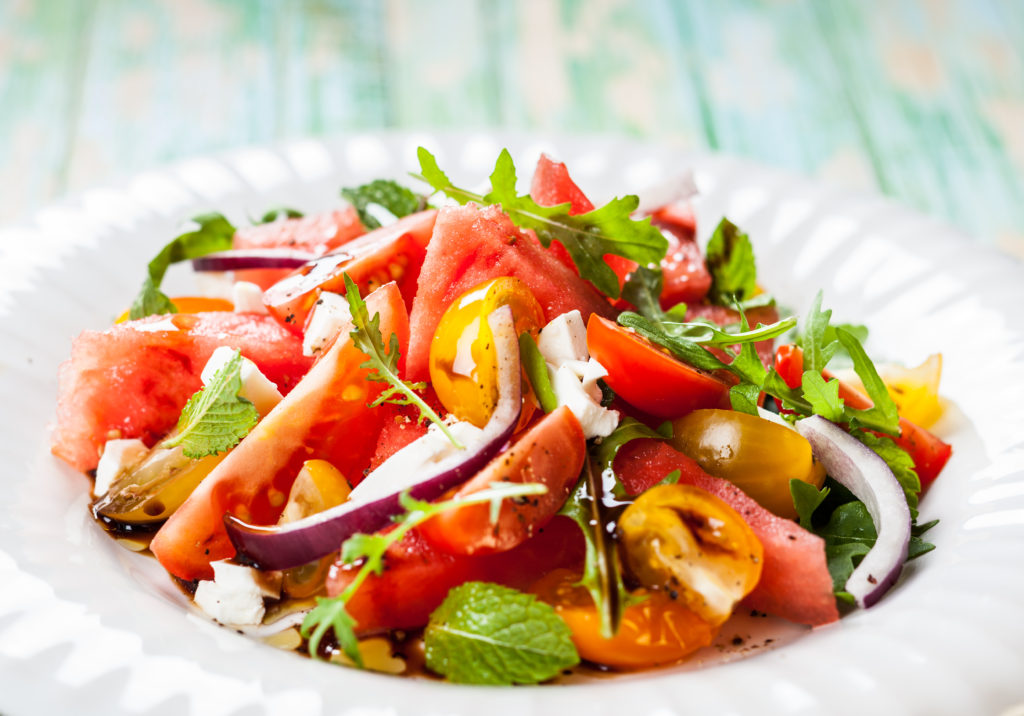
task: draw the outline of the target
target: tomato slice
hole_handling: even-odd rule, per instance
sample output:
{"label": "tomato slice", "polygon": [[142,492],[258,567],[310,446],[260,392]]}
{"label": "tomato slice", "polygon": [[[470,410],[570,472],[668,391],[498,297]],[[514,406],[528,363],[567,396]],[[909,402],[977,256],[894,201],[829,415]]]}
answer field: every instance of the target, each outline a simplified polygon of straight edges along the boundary
{"label": "tomato slice", "polygon": [[506,500],[502,502],[497,521],[491,521],[490,504],[472,504],[444,512],[420,526],[420,530],[431,543],[444,551],[455,554],[487,554],[509,550],[524,542],[538,529],[546,524],[565,501],[579,476],[586,453],[586,440],[580,423],[568,407],[563,406],[544,417],[523,434],[511,448],[494,458],[486,467],[454,493],[454,497],[461,497],[487,489],[491,484],[502,482],[543,484],[549,489],[546,493],[530,497],[522,501]]}
{"label": "tomato slice", "polygon": [[[951,456],[952,446],[937,437],[926,429],[900,416],[899,423],[902,435],[892,438],[894,442],[909,454],[913,461],[923,490],[927,488],[938,476],[944,468]],[[777,350],[775,360],[775,368],[790,388],[801,386],[803,368],[803,354],[801,349],[794,345],[784,345]],[[839,396],[850,406],[856,409],[870,408],[873,404],[868,397],[842,381],[839,381]],[[823,371],[823,375],[827,380],[833,378],[827,371]]]}
{"label": "tomato slice", "polygon": [[416,282],[437,215],[436,209],[406,216],[394,224],[378,229],[345,244],[340,248],[300,267],[265,291],[264,302],[271,314],[292,332],[301,333],[320,291],[345,292],[344,274],[348,273],[363,295],[390,281],[397,282],[407,306],[411,306],[412,299],[416,291]]}
{"label": "tomato slice", "polygon": [[587,325],[587,343],[589,352],[608,372],[606,382],[623,400],[656,417],[669,418],[678,417],[700,408],[730,408],[728,396],[730,385],[714,375],[688,365],[672,357],[641,336],[609,320],[593,314]]}
{"label": "tomato slice", "polygon": [[[224,529],[223,518],[227,512],[254,524],[275,524],[302,464],[309,459],[326,459],[346,476],[359,474],[368,466],[385,413],[365,408],[383,388],[381,383],[367,381],[366,356],[348,340],[336,342],[302,380],[202,482],[155,536],[150,548],[161,563],[172,574],[186,580],[212,578],[211,562],[231,557],[236,553]],[[392,282],[367,297],[366,302],[371,315],[379,312],[382,335],[396,334],[403,350],[408,340],[408,319],[398,287]]]}
{"label": "tomato slice", "polygon": [[[455,555],[439,550],[416,529],[412,530],[400,541],[389,548],[385,556],[385,570],[379,575],[370,575],[346,604],[346,609],[356,622],[356,631],[362,634],[392,629],[418,628],[425,625],[432,611],[438,607],[452,588],[468,581],[490,581],[521,589],[526,587],[551,570],[562,568],[581,570],[585,549],[581,531],[569,518],[557,516],[531,538],[510,551],[489,555]],[[328,575],[327,588],[330,596],[342,593],[359,569],[336,563]]]}
{"label": "tomato slice", "polygon": [[624,609],[618,632],[608,640],[601,635],[601,619],[588,591],[579,585],[579,574],[561,568],[552,572],[532,586],[531,590],[543,601],[551,605],[570,628],[573,641],[581,657],[587,661],[617,669],[629,670],[669,664],[680,661],[698,649],[710,644],[718,630],[665,592],[641,590],[634,593],[643,600]]}

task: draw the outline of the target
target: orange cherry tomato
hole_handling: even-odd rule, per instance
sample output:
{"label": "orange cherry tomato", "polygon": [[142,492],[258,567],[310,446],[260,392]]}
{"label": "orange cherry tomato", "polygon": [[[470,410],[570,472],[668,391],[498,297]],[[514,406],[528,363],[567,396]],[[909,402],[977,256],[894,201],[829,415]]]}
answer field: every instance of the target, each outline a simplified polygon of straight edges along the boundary
{"label": "orange cherry tomato", "polygon": [[824,481],[825,471],[822,465],[813,459],[810,443],[796,431],[760,417],[731,410],[706,409],[695,411],[674,421],[671,445],[695,461],[708,474],[731,481],[769,511],[791,520],[797,516],[790,490],[790,479],[798,479],[820,488]]}
{"label": "orange cherry tomato", "polygon": [[608,640],[601,635],[601,619],[588,591],[577,584],[578,574],[566,569],[553,571],[530,588],[541,600],[551,605],[570,628],[573,641],[581,657],[588,661],[618,669],[636,669],[675,663],[685,658],[698,649],[710,645],[718,630],[662,590],[640,590],[634,595],[644,597],[643,601],[625,608],[618,632]]}
{"label": "orange cherry tomato", "polygon": [[[173,297],[171,301],[179,313],[183,314],[220,311],[234,311],[234,304],[226,299],[203,297],[187,297]],[[124,312],[116,319],[115,323],[122,323],[130,320],[130,310]]]}
{"label": "orange cherry tomato", "polygon": [[631,573],[644,586],[663,589],[712,625],[720,625],[729,617],[736,603],[752,591],[760,578],[763,564],[763,548],[761,542],[740,515],[720,498],[691,485],[672,484],[653,487],[642,494],[623,513],[618,523],[624,560]]}
{"label": "orange cherry tomato", "polygon": [[[487,423],[498,399],[496,351],[487,318],[497,307],[508,305],[512,310],[517,336],[528,331],[535,337],[544,323],[544,311],[527,285],[515,277],[498,277],[478,285],[455,300],[444,313],[438,325],[430,348],[429,367],[431,383],[442,405],[458,418],[482,428]],[[524,425],[532,413],[533,400],[524,402],[524,413],[519,426]]]}
{"label": "orange cherry tomato", "polygon": [[609,372],[605,380],[610,388],[623,399],[641,410],[658,417],[669,418],[679,417],[698,408],[728,408],[730,404],[728,396],[730,385],[718,377],[677,360],[638,334],[609,320],[593,314],[587,324],[587,344],[590,354]]}
{"label": "orange cherry tomato", "polygon": [[490,505],[482,503],[467,505],[441,513],[418,528],[433,545],[452,554],[488,554],[509,550],[525,541],[548,523],[567,498],[580,473],[586,453],[586,440],[580,423],[568,407],[562,406],[537,422],[519,438],[511,448],[496,457],[472,479],[455,492],[454,497],[462,497],[488,488],[494,483],[542,483],[549,489],[546,493],[527,497],[521,501],[503,500],[496,521],[491,520]]}

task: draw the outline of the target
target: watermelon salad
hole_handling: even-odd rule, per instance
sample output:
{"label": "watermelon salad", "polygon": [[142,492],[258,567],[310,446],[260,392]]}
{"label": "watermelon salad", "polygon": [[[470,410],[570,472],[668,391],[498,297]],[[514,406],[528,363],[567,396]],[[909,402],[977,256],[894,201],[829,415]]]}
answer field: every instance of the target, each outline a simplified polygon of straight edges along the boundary
{"label": "watermelon salad", "polygon": [[[950,458],[951,447],[927,430],[939,415],[940,355],[913,369],[874,364],[863,349],[866,327],[835,323],[819,297],[801,320],[788,315],[759,281],[751,241],[724,217],[701,247],[687,181],[655,202],[628,195],[597,207],[572,180],[565,165],[542,155],[528,194],[519,194],[513,158],[503,151],[483,195],[455,185],[428,151],[419,149],[418,191],[386,178],[344,190],[342,207],[308,217],[292,209],[272,210],[251,226],[237,227],[219,213],[199,216],[151,260],[131,308],[107,330],[82,332],[61,370],[53,453],[94,478],[92,514],[115,537],[151,553],[211,619],[318,659],[395,673],[428,673],[465,683],[524,684],[551,681],[578,664],[623,671],[675,664],[711,643],[735,613],[766,613],[813,629],[876,603],[897,580],[904,563],[932,549],[917,518],[917,501]],[[186,261],[223,279],[225,295],[169,297],[160,288],[169,265]]]}

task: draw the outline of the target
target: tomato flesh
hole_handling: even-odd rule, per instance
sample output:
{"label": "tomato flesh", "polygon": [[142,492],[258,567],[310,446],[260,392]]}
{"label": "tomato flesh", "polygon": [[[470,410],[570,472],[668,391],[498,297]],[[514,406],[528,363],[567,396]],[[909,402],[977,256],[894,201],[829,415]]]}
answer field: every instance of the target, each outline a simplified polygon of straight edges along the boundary
{"label": "tomato flesh", "polygon": [[308,317],[321,291],[345,293],[344,277],[347,273],[363,294],[376,290],[379,286],[393,281],[397,282],[408,308],[415,293],[417,278],[436,217],[437,211],[427,211],[408,216],[391,225],[366,234],[323,256],[299,268],[267,289],[262,297],[268,310],[280,323],[294,332],[301,333]]}
{"label": "tomato flesh", "polygon": [[[253,524],[274,524],[278,519],[295,478],[306,459],[325,458],[344,475],[360,474],[370,461],[384,414],[366,409],[382,388],[382,383],[367,381],[366,356],[348,340],[336,342],[302,380],[202,482],[155,536],[150,548],[164,567],[172,574],[186,580],[212,578],[211,562],[231,557],[236,553],[224,529],[223,518],[226,512]],[[370,314],[379,313],[382,335],[396,334],[402,347],[408,342],[408,324],[404,304],[396,284],[388,284],[366,298]]]}
{"label": "tomato flesh", "polygon": [[493,459],[482,471],[454,493],[453,497],[459,498],[488,489],[493,483],[539,483],[547,486],[547,492],[518,500],[503,500],[496,521],[492,521],[489,504],[481,503],[468,505],[442,513],[420,526],[420,530],[431,543],[444,551],[455,554],[486,554],[505,551],[519,545],[547,523],[566,500],[580,473],[586,453],[586,440],[580,423],[568,407],[562,406],[539,420],[507,450]]}
{"label": "tomato flesh", "polygon": [[672,357],[639,335],[607,319],[594,315],[587,324],[587,343],[589,352],[608,372],[606,382],[623,400],[653,416],[664,418],[676,418],[699,408],[726,408],[730,405],[728,396],[730,385],[716,376],[688,365]]}

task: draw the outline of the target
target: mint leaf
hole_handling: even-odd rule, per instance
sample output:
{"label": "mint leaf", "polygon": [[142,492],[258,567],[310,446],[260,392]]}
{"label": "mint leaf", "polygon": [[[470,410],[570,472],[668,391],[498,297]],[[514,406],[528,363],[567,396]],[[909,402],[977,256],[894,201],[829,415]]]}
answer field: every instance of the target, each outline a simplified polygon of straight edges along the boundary
{"label": "mint leaf", "polygon": [[820,490],[813,485],[798,479],[790,479],[790,491],[798,516],[799,525],[813,532],[813,515],[815,511],[824,501],[830,491],[829,487],[824,487]]}
{"label": "mint leaf", "polygon": [[480,582],[470,582],[452,589],[444,601],[432,614],[424,634],[427,667],[457,683],[500,685],[539,683],[553,678],[563,670],[580,662],[568,627],[550,606],[540,601],[533,595],[495,584]]}
{"label": "mint leaf", "polygon": [[422,210],[426,205],[425,198],[391,180],[379,179],[356,187],[341,189],[341,195],[355,208],[364,227],[369,230],[378,228],[381,224],[369,208],[372,203],[379,206],[395,217],[400,218]]}
{"label": "mint leaf", "polygon": [[715,230],[707,246],[706,253],[706,262],[712,281],[708,296],[711,301],[724,305],[731,305],[733,299],[743,301],[753,296],[756,290],[756,269],[753,248],[747,234],[741,232],[738,227],[724,217]]}
{"label": "mint leaf", "polygon": [[833,422],[842,422],[844,413],[844,401],[838,396],[839,381],[834,378],[826,382],[820,373],[808,370],[803,374],[802,381],[803,395],[810,405],[813,412]]}
{"label": "mint leaf", "polygon": [[290,219],[301,218],[304,216],[303,212],[289,207],[282,206],[276,207],[266,211],[254,224],[265,224]]}
{"label": "mint leaf", "polygon": [[379,313],[370,318],[366,304],[360,296],[358,288],[346,272],[344,276],[347,299],[352,317],[353,329],[350,333],[354,346],[367,355],[368,360],[359,367],[373,371],[366,378],[371,381],[385,383],[389,385],[368,407],[373,408],[385,403],[416,407],[419,411],[419,422],[428,419],[437,426],[457,449],[465,448],[454,436],[440,417],[415,391],[426,387],[425,383],[405,383],[398,375],[397,364],[399,356],[398,336],[392,332],[386,349],[381,335]]}
{"label": "mint leaf", "polygon": [[553,412],[558,406],[557,397],[552,385],[545,360],[530,332],[524,332],[519,336],[520,358],[523,368],[543,411],[547,413]]}
{"label": "mint leaf", "polygon": [[[622,288],[622,298],[636,308],[637,312],[643,316],[658,323],[666,314],[661,309],[660,298],[663,288],[663,273],[661,269],[647,266],[638,266],[628,277]],[[673,309],[680,320],[685,313],[686,305],[682,304],[680,313],[675,306]]]}
{"label": "mint leaf", "polygon": [[160,291],[160,285],[170,265],[218,251],[230,249],[236,228],[222,215],[216,212],[197,216],[192,219],[199,227],[195,230],[181,234],[166,245],[148,264],[148,274],[138,295],[131,306],[129,317],[133,320],[150,315],[177,312],[168,297]]}
{"label": "mint leaf", "polygon": [[185,456],[194,459],[225,452],[235,446],[255,426],[259,419],[258,411],[251,402],[240,396],[242,356],[237,349],[234,355],[214,376],[206,386],[191,397],[183,409],[173,436],[162,442],[160,447],[169,448],[181,445]]}
{"label": "mint leaf", "polygon": [[490,178],[492,190],[483,196],[453,186],[445,173],[440,170],[433,156],[421,146],[418,151],[422,174],[416,176],[462,204],[472,201],[487,204],[500,204],[516,226],[534,230],[541,243],[547,248],[555,239],[564,246],[572,258],[582,278],[591,281],[598,290],[615,299],[620,295],[618,277],[604,261],[604,255],[611,254],[621,256],[643,265],[656,264],[664,257],[668,244],[660,230],[652,225],[649,217],[635,221],[632,216],[640,201],[633,195],[614,199],[604,206],[580,215],[569,215],[569,203],[548,207],[540,206],[528,195],[519,195],[516,188],[517,178],[514,163],[508,151],[502,149]]}

